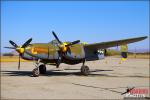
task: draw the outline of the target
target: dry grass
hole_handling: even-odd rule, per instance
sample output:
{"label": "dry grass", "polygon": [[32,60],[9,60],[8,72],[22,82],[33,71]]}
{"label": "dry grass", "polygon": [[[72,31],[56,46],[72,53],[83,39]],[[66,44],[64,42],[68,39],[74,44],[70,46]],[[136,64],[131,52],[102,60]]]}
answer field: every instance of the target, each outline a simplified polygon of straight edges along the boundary
{"label": "dry grass", "polygon": [[[133,54],[128,54],[128,58],[141,59],[149,59],[150,57],[150,55],[146,54],[135,54],[137,55]],[[119,55],[115,55],[115,57],[122,57]]]}
{"label": "dry grass", "polygon": [[145,55],[139,54],[136,55],[132,54],[134,55],[129,55],[129,58],[140,58],[145,59],[149,59],[150,57],[149,55]]}
{"label": "dry grass", "polygon": [[[19,57],[17,56],[1,56],[1,62],[18,62],[19,61]],[[21,59],[20,61],[23,62],[27,62],[28,60]]]}

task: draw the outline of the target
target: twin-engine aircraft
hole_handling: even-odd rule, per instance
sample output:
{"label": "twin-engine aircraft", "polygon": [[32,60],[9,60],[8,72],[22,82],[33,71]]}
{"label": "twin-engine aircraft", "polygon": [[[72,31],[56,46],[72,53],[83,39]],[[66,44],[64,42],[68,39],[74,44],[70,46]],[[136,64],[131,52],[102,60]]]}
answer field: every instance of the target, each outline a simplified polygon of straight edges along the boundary
{"label": "twin-engine aircraft", "polygon": [[19,46],[14,42],[10,40],[9,43],[14,47],[4,47],[10,49],[15,49],[19,54],[19,60],[18,69],[20,69],[20,58],[27,60],[32,60],[36,61],[36,68],[34,68],[32,72],[33,76],[37,77],[40,74],[45,74],[46,72],[46,65],[54,65],[58,68],[61,63],[63,63],[71,65],[82,63],[81,70],[81,74],[84,75],[88,75],[89,73],[89,67],[85,65],[85,61],[93,61],[101,59],[105,58],[104,57],[104,50],[105,52],[107,48],[117,46],[123,45],[139,41],[143,40],[147,38],[147,36],[120,40],[106,42],[102,42],[98,43],[88,44],[80,43],[80,40],[78,40],[71,42],[64,42],[60,41],[56,34],[52,30],[52,33],[55,38],[56,39],[48,43],[35,43],[31,44],[32,38],[31,38],[25,42],[22,46]]}

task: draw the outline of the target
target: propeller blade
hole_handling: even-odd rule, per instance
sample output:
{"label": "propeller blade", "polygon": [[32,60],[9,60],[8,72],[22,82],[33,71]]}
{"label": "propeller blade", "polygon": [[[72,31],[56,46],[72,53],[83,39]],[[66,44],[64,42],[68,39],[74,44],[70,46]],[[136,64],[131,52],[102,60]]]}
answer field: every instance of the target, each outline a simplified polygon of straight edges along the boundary
{"label": "propeller blade", "polygon": [[25,42],[22,46],[22,48],[24,48],[29,45],[32,40],[32,38],[31,38]]}
{"label": "propeller blade", "polygon": [[52,33],[57,41],[61,44],[62,44],[62,43],[57,36],[53,30]]}
{"label": "propeller blade", "polygon": [[14,47],[5,47],[3,48],[12,49],[17,49]]}
{"label": "propeller blade", "polygon": [[19,59],[18,66],[18,70],[20,70],[20,57],[21,55],[19,53]]}
{"label": "propeller blade", "polygon": [[17,44],[10,40],[11,41],[9,41],[11,45],[17,48],[19,46]]}
{"label": "propeller blade", "polygon": [[80,42],[80,40],[75,40],[77,41],[74,41],[66,45],[66,46],[70,46],[76,44]]}

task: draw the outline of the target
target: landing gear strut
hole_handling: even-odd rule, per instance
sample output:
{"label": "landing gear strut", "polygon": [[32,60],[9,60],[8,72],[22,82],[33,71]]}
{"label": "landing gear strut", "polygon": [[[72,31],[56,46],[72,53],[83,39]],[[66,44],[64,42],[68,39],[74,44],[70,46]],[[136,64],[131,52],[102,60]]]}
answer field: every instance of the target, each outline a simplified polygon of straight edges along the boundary
{"label": "landing gear strut", "polygon": [[83,64],[81,67],[81,74],[86,76],[90,73],[89,68],[88,66],[84,65],[85,61],[84,59]]}
{"label": "landing gear strut", "polygon": [[59,57],[56,64],[56,68],[59,68],[59,66],[61,62],[61,57]]}

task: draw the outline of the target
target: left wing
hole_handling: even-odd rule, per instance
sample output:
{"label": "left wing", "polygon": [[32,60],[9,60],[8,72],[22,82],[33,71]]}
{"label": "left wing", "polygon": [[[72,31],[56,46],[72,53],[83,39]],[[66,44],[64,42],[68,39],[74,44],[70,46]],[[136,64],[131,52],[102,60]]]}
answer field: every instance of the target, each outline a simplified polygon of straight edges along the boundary
{"label": "left wing", "polygon": [[84,45],[84,49],[87,50],[89,50],[92,51],[90,50],[94,51],[92,50],[97,51],[99,49],[105,49],[110,47],[119,46],[125,44],[127,44],[140,41],[145,39],[148,37],[146,36],[142,37],[139,37],[126,39],[113,41],[105,42],[98,43],[88,44]]}

